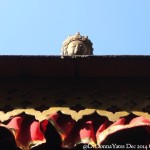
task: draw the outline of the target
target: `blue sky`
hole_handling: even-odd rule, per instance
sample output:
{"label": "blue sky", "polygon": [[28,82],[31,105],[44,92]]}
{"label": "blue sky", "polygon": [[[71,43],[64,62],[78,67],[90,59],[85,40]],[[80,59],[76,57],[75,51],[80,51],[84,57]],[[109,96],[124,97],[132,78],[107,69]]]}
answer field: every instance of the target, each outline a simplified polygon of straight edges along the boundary
{"label": "blue sky", "polygon": [[75,34],[78,30],[82,35],[88,35],[89,39],[93,42],[94,51],[94,55],[150,55],[150,0],[0,0],[0,55],[60,55],[60,51],[62,44],[63,40],[69,35]]}

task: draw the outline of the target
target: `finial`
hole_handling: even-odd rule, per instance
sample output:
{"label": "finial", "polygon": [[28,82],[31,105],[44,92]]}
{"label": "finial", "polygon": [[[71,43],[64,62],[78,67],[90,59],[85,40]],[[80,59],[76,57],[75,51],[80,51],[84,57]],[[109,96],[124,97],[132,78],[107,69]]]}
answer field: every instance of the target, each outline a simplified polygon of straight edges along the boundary
{"label": "finial", "polygon": [[62,55],[65,56],[81,55],[93,55],[93,49],[92,45],[93,45],[91,41],[88,38],[88,36],[84,36],[80,35],[80,32],[75,33],[77,34],[71,36],[70,34],[67,39],[63,42],[62,49],[61,48],[62,52]]}

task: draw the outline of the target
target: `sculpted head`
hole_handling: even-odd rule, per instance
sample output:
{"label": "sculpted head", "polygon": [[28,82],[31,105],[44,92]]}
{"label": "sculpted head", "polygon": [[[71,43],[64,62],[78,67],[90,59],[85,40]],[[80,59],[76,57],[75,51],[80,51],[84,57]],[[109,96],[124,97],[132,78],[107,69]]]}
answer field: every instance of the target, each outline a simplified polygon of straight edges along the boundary
{"label": "sculpted head", "polygon": [[77,33],[76,34],[72,36],[68,36],[68,38],[63,42],[62,49],[62,55],[67,56],[82,55],[93,55],[93,50],[92,45],[93,45],[91,41],[89,40],[87,36],[81,36],[79,32]]}

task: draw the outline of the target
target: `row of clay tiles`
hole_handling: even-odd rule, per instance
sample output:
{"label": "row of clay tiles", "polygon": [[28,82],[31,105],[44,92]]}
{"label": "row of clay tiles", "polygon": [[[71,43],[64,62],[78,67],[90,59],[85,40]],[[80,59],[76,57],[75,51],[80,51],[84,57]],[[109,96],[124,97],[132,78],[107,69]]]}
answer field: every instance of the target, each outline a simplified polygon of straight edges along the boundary
{"label": "row of clay tiles", "polygon": [[[0,140],[1,146],[3,146],[7,149],[11,150],[16,149],[28,150],[31,149],[35,150],[58,149],[56,150],[63,149],[81,149],[100,148],[100,146],[106,146],[105,149],[108,146],[115,148],[112,146],[122,145],[123,148],[128,144],[136,145],[140,144],[142,145],[146,145],[150,144],[150,120],[131,114],[125,117],[118,119],[118,121],[114,122],[109,121],[107,117],[101,116],[96,113],[89,115],[85,116],[81,119],[77,121],[73,120],[70,115],[65,115],[60,112],[48,116],[47,119],[40,122],[36,120],[34,116],[28,115],[24,113],[13,117],[8,120],[1,123],[0,132]],[[88,143],[90,145],[84,145]]]}

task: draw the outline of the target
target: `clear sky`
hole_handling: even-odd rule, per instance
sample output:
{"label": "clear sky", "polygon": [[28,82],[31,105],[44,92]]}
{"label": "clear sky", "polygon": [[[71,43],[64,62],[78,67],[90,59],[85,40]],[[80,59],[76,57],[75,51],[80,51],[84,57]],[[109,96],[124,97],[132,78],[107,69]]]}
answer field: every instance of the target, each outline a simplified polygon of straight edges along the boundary
{"label": "clear sky", "polygon": [[60,55],[60,51],[62,44],[63,40],[69,35],[75,34],[78,30],[82,35],[88,35],[89,39],[93,42],[94,51],[94,55],[150,55],[150,0],[0,0],[0,55]]}

